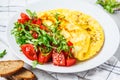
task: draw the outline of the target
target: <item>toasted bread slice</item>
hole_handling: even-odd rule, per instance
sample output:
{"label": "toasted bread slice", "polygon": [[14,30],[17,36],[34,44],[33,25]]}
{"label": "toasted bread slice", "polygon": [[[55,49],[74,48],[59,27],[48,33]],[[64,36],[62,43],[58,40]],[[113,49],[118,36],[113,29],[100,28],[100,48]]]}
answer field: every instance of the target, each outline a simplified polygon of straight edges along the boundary
{"label": "toasted bread slice", "polygon": [[17,73],[16,71],[16,73],[9,77],[9,79],[14,80],[37,80],[36,75],[35,77],[34,73],[29,70],[25,68],[20,69]]}
{"label": "toasted bread slice", "polygon": [[0,76],[2,77],[9,76],[15,73],[23,67],[24,63],[22,60],[9,60],[7,61],[0,61]]}

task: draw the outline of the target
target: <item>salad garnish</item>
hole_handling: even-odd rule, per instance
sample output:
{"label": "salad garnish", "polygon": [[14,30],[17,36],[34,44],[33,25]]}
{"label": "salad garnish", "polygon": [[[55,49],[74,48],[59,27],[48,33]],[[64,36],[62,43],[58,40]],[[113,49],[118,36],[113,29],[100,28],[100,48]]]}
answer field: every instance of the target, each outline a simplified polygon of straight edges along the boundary
{"label": "salad garnish", "polygon": [[26,10],[27,14],[25,13],[21,13],[20,15],[20,19],[19,19],[13,24],[15,25],[11,32],[14,36],[18,45],[20,46],[21,50],[25,56],[29,59],[34,61],[35,65],[38,63],[43,64],[47,63],[48,62],[53,62],[54,65],[61,66],[70,66],[75,64],[76,63],[76,59],[74,58],[72,50],[73,46],[72,42],[66,40],[64,36],[60,34],[60,31],[59,26],[61,22],[59,19],[60,14],[59,13],[55,13],[54,15],[56,22],[49,26],[45,23],[44,24],[42,19],[38,17],[36,12],[32,12],[28,9]]}
{"label": "salad garnish", "polygon": [[0,53],[0,58],[2,58],[7,54],[6,49],[4,50]]}
{"label": "salad garnish", "polygon": [[101,5],[105,10],[112,14],[116,12],[115,11],[120,9],[120,2],[119,2],[116,0],[97,0],[97,2],[96,3]]}

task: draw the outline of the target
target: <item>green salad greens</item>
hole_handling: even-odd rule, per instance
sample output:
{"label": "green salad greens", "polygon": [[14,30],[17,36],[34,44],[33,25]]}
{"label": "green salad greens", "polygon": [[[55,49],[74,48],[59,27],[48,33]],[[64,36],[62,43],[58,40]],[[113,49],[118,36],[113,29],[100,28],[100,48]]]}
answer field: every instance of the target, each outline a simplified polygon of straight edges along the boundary
{"label": "green salad greens", "polygon": [[119,2],[116,0],[97,0],[97,2],[96,3],[101,5],[105,10],[112,14],[114,13],[116,9],[120,8],[120,2]]}
{"label": "green salad greens", "polygon": [[[40,25],[32,24],[31,23],[34,18],[37,19],[36,13],[34,11],[33,13],[29,10],[27,9],[26,11],[31,18],[32,19],[28,21],[23,24],[19,23],[20,22],[15,22],[15,26],[13,30],[12,29],[12,33],[15,37],[16,41],[19,45],[30,43],[30,44],[34,44],[34,46],[37,50],[38,45],[40,47],[41,45],[41,50],[43,53],[47,53],[51,51],[54,47],[55,50],[56,48],[58,52],[63,51],[61,50],[66,51],[70,50],[69,49],[69,45],[68,47],[66,40],[63,35],[60,34],[60,30],[58,29],[60,22],[58,19],[59,15],[57,12],[55,15],[54,14],[56,21],[55,25],[48,26],[45,24],[41,24],[44,26],[46,26],[47,30],[40,29],[39,26]],[[37,33],[38,37],[36,38],[35,39],[32,35],[32,33],[35,33],[33,32]]]}
{"label": "green salad greens", "polygon": [[20,19],[19,19],[14,23],[14,27],[11,32],[12,35],[14,35],[16,42],[20,47],[21,48],[21,52],[29,59],[33,61],[33,68],[35,68],[37,64],[43,64],[49,62],[53,62],[54,65],[61,66],[70,66],[75,64],[77,59],[74,58],[72,50],[73,46],[72,42],[66,40],[64,36],[61,33],[60,24],[61,26],[61,19],[65,19],[65,17],[60,15],[60,14],[56,12],[57,13],[51,13],[51,14],[54,19],[54,21],[51,21],[51,23],[49,26],[47,22],[43,22],[48,19],[45,19],[37,16],[36,12],[32,12],[28,9],[26,10],[27,14],[25,13],[21,13],[20,15]]}

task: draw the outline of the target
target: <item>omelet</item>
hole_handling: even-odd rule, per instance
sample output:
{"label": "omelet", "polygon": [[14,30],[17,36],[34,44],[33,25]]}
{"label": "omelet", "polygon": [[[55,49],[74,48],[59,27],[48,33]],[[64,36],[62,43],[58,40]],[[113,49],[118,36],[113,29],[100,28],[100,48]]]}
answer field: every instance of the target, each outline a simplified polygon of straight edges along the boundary
{"label": "omelet", "polygon": [[79,11],[72,10],[66,9],[56,9],[54,10],[50,10],[42,12],[38,12],[37,15],[42,21],[45,25],[50,26],[55,25],[56,21],[55,16],[57,13],[57,16],[60,22],[59,27],[59,28],[61,32],[60,33],[65,37],[67,41],[71,41],[73,44],[73,49],[74,57],[78,59],[80,61],[84,61],[93,57],[97,54],[98,54],[104,44],[104,32],[100,24],[95,19],[88,15]]}

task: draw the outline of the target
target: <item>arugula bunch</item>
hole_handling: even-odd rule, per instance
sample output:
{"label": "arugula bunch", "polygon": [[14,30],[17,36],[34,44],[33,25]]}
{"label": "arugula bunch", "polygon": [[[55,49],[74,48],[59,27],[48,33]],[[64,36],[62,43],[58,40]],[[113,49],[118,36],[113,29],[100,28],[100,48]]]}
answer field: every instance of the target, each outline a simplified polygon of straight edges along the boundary
{"label": "arugula bunch", "polygon": [[[69,51],[70,49],[70,48],[67,44],[67,42],[63,35],[60,34],[59,25],[61,22],[59,20],[59,15],[58,13],[54,14],[54,16],[56,20],[55,24],[50,26],[45,25],[47,24],[41,24],[47,27],[48,31],[43,30],[39,28],[39,25],[36,25],[31,23],[33,19],[38,19],[38,18],[35,12],[31,12],[31,11],[27,9],[26,11],[29,16],[30,16],[30,20],[26,22],[23,24],[16,22],[15,21],[15,26],[12,30],[11,33],[15,36],[16,42],[20,45],[30,43],[28,44],[33,44],[36,50],[37,50],[38,47],[38,45],[43,53],[47,53],[51,51],[52,49],[56,49],[58,52],[65,51]],[[33,37],[31,33],[35,31],[38,35],[38,38],[36,39]],[[54,27],[51,27],[52,26]]]}
{"label": "arugula bunch", "polygon": [[120,2],[118,2],[115,0],[97,0],[97,2],[96,3],[101,5],[105,10],[112,14],[114,13],[117,8],[120,8]]}

